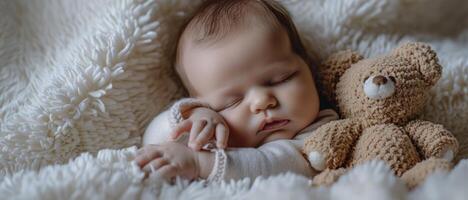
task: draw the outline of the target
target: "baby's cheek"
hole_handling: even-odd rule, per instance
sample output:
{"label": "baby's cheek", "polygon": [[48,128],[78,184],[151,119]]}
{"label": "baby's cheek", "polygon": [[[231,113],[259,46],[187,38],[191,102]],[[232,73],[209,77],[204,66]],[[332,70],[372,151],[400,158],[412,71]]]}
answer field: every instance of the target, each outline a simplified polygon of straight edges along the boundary
{"label": "baby's cheek", "polygon": [[240,110],[233,110],[227,111],[227,110],[220,113],[224,118],[229,127],[229,143],[234,146],[239,147],[251,146],[255,144],[255,132],[256,134],[258,124],[256,124],[249,112]]}
{"label": "baby's cheek", "polygon": [[282,92],[282,96],[283,100],[282,105],[284,106],[291,118],[294,120],[296,128],[300,129],[309,124],[314,119],[319,108],[319,102],[318,95],[312,81],[303,81],[301,82],[297,82],[294,84],[292,84]]}
{"label": "baby's cheek", "polygon": [[248,121],[249,118],[250,120],[250,116],[246,115],[246,112],[242,112],[241,110],[231,109],[233,110],[225,110],[219,113],[223,116],[223,117],[231,130],[232,129],[239,131],[244,131],[242,130],[249,126]]}
{"label": "baby's cheek", "polygon": [[311,90],[312,88],[305,86],[306,83],[297,81],[285,87],[281,88],[278,94],[282,99],[285,102],[281,102],[285,105],[288,105],[288,107],[301,107],[304,102],[312,100],[311,99]]}

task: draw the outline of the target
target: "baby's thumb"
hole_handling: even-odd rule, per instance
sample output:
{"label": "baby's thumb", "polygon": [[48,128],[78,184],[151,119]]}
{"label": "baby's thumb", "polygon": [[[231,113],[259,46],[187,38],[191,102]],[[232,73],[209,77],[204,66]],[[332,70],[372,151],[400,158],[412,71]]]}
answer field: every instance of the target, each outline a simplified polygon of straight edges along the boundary
{"label": "baby's thumb", "polygon": [[189,132],[191,130],[192,122],[191,120],[185,120],[181,122],[176,126],[174,127],[170,135],[170,137],[172,140],[176,140],[178,138],[183,134],[186,132]]}

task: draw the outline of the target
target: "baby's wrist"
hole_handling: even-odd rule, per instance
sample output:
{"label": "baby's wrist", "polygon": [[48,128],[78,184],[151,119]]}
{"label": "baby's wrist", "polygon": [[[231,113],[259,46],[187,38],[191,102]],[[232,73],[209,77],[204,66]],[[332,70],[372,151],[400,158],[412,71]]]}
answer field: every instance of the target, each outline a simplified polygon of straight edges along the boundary
{"label": "baby's wrist", "polygon": [[197,151],[195,152],[196,156],[196,160],[198,172],[198,176],[203,179],[207,179],[211,172],[213,168],[214,162],[214,153],[207,151]]}

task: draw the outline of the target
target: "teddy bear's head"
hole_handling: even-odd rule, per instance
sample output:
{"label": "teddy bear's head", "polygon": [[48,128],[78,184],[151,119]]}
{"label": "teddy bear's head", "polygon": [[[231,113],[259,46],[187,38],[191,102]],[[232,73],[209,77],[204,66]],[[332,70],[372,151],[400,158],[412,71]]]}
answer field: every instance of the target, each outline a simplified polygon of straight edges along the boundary
{"label": "teddy bear's head", "polygon": [[357,53],[350,51],[342,52],[335,54],[325,61],[323,65],[319,68],[321,76],[321,82],[324,89],[324,94],[331,102],[335,103],[342,117],[347,118],[358,118],[362,120],[363,124],[369,126],[384,123],[389,123],[402,124],[416,117],[422,110],[427,97],[429,89],[437,82],[441,75],[441,67],[438,62],[435,52],[427,45],[422,43],[408,43],[399,47],[389,54],[381,57],[369,59],[365,59]]}

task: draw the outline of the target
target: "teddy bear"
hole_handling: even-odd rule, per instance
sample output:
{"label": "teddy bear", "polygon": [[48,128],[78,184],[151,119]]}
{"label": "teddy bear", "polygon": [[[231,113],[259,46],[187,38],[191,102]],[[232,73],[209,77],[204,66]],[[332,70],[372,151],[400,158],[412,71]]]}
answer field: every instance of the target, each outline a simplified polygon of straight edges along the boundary
{"label": "teddy bear", "polygon": [[398,176],[411,188],[416,186],[429,174],[436,170],[448,170],[452,167],[451,162],[458,150],[458,143],[455,137],[441,125],[418,119],[428,97],[428,92],[435,84],[441,76],[442,70],[435,52],[427,44],[414,42],[401,45],[387,55],[365,59],[357,53],[349,50],[336,53],[326,59],[319,68],[320,82],[323,91],[323,96],[334,105],[339,112],[341,119],[330,122],[320,127],[306,139],[302,150],[310,162],[311,167],[321,172],[312,180],[317,185],[330,185],[350,168],[370,160],[379,159],[387,163],[394,172]]}

